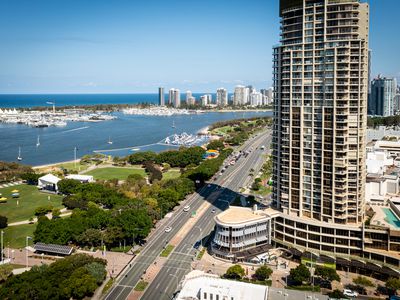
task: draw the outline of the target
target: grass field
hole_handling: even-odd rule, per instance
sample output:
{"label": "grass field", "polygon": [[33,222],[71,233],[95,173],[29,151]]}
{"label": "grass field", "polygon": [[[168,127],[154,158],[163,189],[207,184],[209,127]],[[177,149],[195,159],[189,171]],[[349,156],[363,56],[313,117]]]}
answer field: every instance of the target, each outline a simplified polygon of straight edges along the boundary
{"label": "grass field", "polygon": [[[51,205],[55,208],[63,208],[62,201],[63,196],[43,193],[38,190],[36,186],[28,185],[18,185],[13,187],[1,188],[0,192],[2,196],[7,198],[7,203],[0,203],[0,214],[6,216],[8,219],[8,223],[26,220],[34,216],[34,212],[36,208],[42,206],[47,205]],[[20,196],[18,199],[19,204],[17,207],[17,199],[11,198],[11,191],[15,189],[19,190]],[[50,195],[50,201],[47,199]]]}
{"label": "grass field", "polygon": [[160,256],[163,257],[168,257],[170,253],[171,253],[174,248],[174,246],[170,244],[168,244],[165,249],[161,252]]}
{"label": "grass field", "polygon": [[148,284],[149,283],[145,281],[141,281],[139,282],[138,282],[134,289],[136,291],[144,291],[146,288]]}
{"label": "grass field", "polygon": [[168,172],[163,173],[163,179],[166,180],[171,179],[178,178],[181,174],[179,169],[171,169],[167,171]]}
{"label": "grass field", "polygon": [[145,177],[146,173],[144,169],[140,168],[134,168],[112,167],[106,167],[104,168],[98,168],[85,173],[85,175],[92,175],[95,179],[108,180],[117,178],[117,179],[121,180],[125,180],[129,175],[133,174],[137,174],[141,175]]}
{"label": "grass field", "polygon": [[84,171],[91,165],[89,164],[80,164],[79,161],[75,163],[73,162],[68,162],[56,164],[53,165],[40,168],[37,168],[37,171],[41,173],[47,173],[59,170],[61,168],[68,169],[66,170],[73,171],[78,171],[76,172]]}
{"label": "grass field", "polygon": [[[5,247],[18,248],[22,248],[26,246],[26,236],[28,236],[33,237],[33,233],[35,230],[37,225],[35,224],[27,224],[25,225],[11,226],[4,229],[3,228],[4,234],[4,245]],[[32,240],[30,240],[30,245],[32,245]]]}
{"label": "grass field", "polygon": [[224,136],[228,134],[228,131],[232,131],[233,129],[233,127],[231,126],[226,126],[218,128],[217,128],[211,131],[212,134],[220,135]]}

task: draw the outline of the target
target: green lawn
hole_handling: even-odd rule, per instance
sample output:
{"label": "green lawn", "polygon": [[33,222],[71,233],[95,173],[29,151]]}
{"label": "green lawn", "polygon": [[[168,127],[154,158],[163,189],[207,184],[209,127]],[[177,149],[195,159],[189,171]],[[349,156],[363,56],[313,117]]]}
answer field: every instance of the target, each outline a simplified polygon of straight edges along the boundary
{"label": "green lawn", "polygon": [[181,174],[179,169],[171,169],[167,171],[168,172],[163,173],[163,177],[162,179],[166,180],[171,179],[178,178]]}
{"label": "green lawn", "polygon": [[168,257],[170,253],[171,253],[174,248],[174,246],[169,244],[168,244],[165,249],[161,252],[160,256],[163,257]]}
{"label": "green lawn", "polygon": [[138,174],[143,176],[144,178],[146,175],[146,171],[142,168],[134,168],[112,167],[106,167],[104,168],[98,168],[85,173],[85,175],[92,175],[95,179],[108,180],[117,178],[117,179],[121,180],[125,180],[129,175],[134,174]]}
{"label": "green lawn", "polygon": [[144,291],[146,288],[148,284],[149,283],[145,281],[141,281],[139,282],[138,282],[134,289],[136,291]]}
{"label": "green lawn", "polygon": [[[28,185],[19,185],[0,189],[1,196],[7,198],[7,203],[0,203],[0,214],[6,216],[8,219],[8,223],[26,220],[34,216],[34,212],[36,208],[42,206],[47,205],[51,205],[55,208],[63,208],[62,201],[62,196],[58,195],[43,193],[38,190],[36,186]],[[11,191],[15,189],[19,190],[20,196],[19,198],[15,199],[11,197]],[[17,207],[17,200],[18,199],[19,204]],[[51,197],[49,202],[48,197]]]}
{"label": "green lawn", "polygon": [[62,163],[56,166],[61,167],[68,170],[73,171],[83,171],[87,169],[90,165],[91,164],[80,164],[78,161],[76,164],[72,162],[68,162],[70,163]]}
{"label": "green lawn", "polygon": [[[4,234],[4,246],[6,247],[10,246],[12,248],[21,248],[25,247],[26,243],[26,236],[28,236],[33,237],[33,233],[35,230],[37,225],[35,224],[27,224],[25,225],[11,226],[4,229],[3,228]],[[32,239],[28,242],[32,245]]]}
{"label": "green lawn", "polygon": [[231,126],[223,126],[225,127],[220,127],[213,130],[212,129],[212,134],[220,135],[224,136],[228,134],[228,131],[232,131],[233,129],[233,127]]}

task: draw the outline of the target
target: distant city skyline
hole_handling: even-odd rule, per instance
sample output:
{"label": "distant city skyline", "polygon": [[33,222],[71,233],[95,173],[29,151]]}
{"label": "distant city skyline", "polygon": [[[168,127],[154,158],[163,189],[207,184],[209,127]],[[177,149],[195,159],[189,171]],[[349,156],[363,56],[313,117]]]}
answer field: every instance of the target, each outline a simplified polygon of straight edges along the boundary
{"label": "distant city skyline", "polygon": [[[143,2],[121,1],[116,4],[105,1],[98,1],[94,4],[79,1],[57,2],[42,0],[38,1],[1,1],[0,6],[0,39],[2,43],[0,50],[0,93],[157,93],[159,86],[176,87],[183,91],[190,90],[194,92],[214,92],[221,86],[233,91],[236,85],[254,85],[258,90],[272,85],[272,48],[279,40],[279,31],[275,24],[279,21],[277,15],[279,1],[267,1],[255,0],[250,3],[239,1],[214,1],[208,0],[192,3],[181,1],[155,1]],[[396,15],[400,6],[400,2],[393,0],[371,0],[371,19],[370,46],[372,50],[372,79],[379,74],[400,79],[400,62],[397,58],[397,50],[400,45],[395,33],[400,24]],[[179,17],[170,18],[171,13]]]}

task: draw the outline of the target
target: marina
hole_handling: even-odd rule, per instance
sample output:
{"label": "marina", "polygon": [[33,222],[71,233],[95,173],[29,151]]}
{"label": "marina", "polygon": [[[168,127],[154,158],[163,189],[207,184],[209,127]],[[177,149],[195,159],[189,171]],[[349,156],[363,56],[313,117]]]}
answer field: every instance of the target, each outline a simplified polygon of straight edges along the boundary
{"label": "marina", "polygon": [[134,115],[155,116],[167,116],[182,115],[199,114],[204,112],[196,110],[179,109],[167,107],[159,106],[151,106],[147,108],[140,108],[136,107],[132,108],[127,108],[122,110],[123,113],[129,115]]}
{"label": "marina", "polygon": [[[36,166],[73,160],[76,146],[76,154],[78,158],[88,154],[92,154],[101,149],[102,154],[114,156],[126,156],[138,151],[153,151],[157,152],[180,147],[180,141],[191,145],[191,138],[177,139],[177,143],[172,143],[175,134],[180,135],[184,132],[197,138],[199,133],[205,133],[205,128],[211,124],[219,121],[260,116],[270,116],[272,112],[248,112],[244,113],[226,112],[222,113],[208,112],[200,114],[176,115],[172,117],[158,116],[126,115],[121,112],[114,112],[105,116],[113,117],[113,121],[109,122],[89,121],[68,121],[66,126],[58,126],[38,127],[22,125],[15,123],[0,122],[0,139],[2,143],[0,150],[0,160],[9,161],[17,161],[19,147],[21,147],[21,163]],[[164,143],[169,136],[170,144]]]}
{"label": "marina", "polygon": [[65,109],[63,112],[56,112],[54,108],[53,111],[22,111],[15,109],[0,109],[0,122],[8,124],[17,124],[26,125],[32,127],[41,128],[54,126],[57,127],[63,127],[67,126],[68,122],[96,122],[113,120],[117,117],[100,112],[93,113],[89,113],[84,110]]}

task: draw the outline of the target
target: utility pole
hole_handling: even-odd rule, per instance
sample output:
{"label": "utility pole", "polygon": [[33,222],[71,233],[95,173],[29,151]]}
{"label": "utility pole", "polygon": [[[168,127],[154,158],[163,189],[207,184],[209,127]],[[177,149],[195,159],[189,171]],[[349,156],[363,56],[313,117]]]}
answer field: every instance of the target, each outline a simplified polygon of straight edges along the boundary
{"label": "utility pole", "polygon": [[26,268],[30,267],[29,266],[28,259],[28,243],[29,239],[32,239],[32,237],[28,236],[26,236]]}
{"label": "utility pole", "polygon": [[3,252],[4,248],[3,247],[3,241],[4,231],[1,231],[1,246],[0,250],[1,254],[0,260],[1,264],[3,261],[3,256],[4,258]]}
{"label": "utility pole", "polygon": [[76,166],[77,154],[77,148],[75,145],[74,150],[74,167],[76,170]]}

